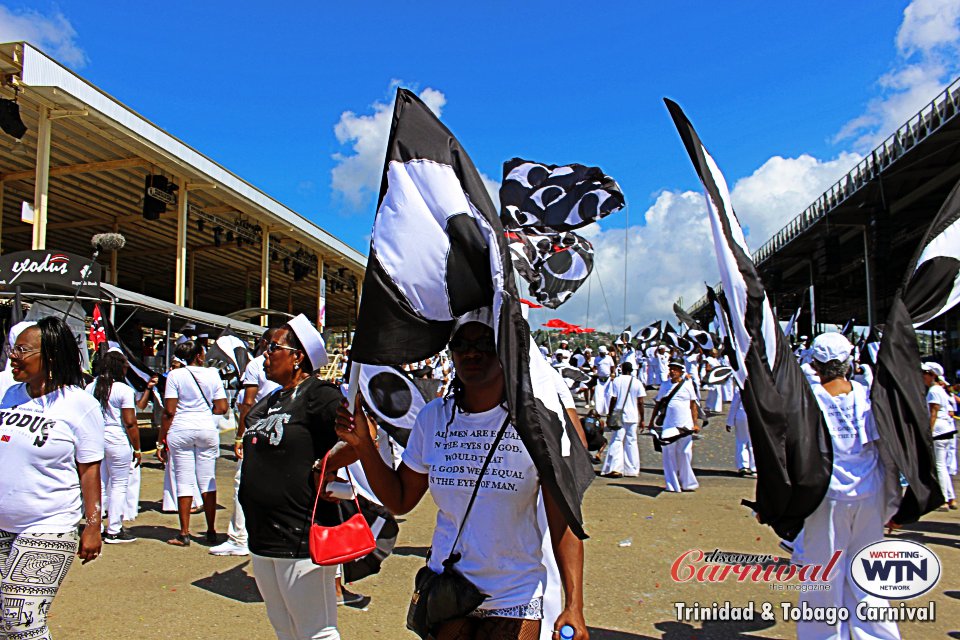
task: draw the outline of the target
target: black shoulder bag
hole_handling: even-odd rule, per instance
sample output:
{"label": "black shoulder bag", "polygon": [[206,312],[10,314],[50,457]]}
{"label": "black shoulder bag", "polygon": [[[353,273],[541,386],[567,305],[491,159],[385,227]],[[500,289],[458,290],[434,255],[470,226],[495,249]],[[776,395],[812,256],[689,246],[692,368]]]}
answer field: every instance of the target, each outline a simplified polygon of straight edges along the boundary
{"label": "black shoulder bag", "polygon": [[634,379],[631,375],[630,382],[625,396],[621,405],[619,397],[617,405],[618,404],[621,408],[611,407],[607,417],[607,427],[612,430],[618,430],[623,427],[623,418],[626,405],[627,404]]}
{"label": "black shoulder bag", "polygon": [[443,562],[443,572],[438,574],[425,565],[420,569],[415,578],[415,588],[408,611],[406,627],[425,640],[438,630],[441,624],[450,620],[464,617],[477,609],[489,595],[478,591],[480,590],[453,566],[463,557],[455,551],[458,542],[477,495],[482,479],[509,423],[509,414],[500,429],[482,466],[470,499],[467,506],[449,556]]}

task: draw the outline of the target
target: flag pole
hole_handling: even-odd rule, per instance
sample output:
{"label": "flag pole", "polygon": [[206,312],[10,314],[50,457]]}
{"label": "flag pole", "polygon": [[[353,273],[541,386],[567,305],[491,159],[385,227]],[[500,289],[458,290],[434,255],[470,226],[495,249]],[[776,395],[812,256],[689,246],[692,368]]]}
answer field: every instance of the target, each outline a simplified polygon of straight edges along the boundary
{"label": "flag pole", "polygon": [[623,306],[623,326],[627,326],[627,299],[628,277],[628,266],[629,262],[628,257],[629,246],[628,242],[629,234],[629,207],[624,207],[625,221],[626,222],[624,240],[624,283]]}

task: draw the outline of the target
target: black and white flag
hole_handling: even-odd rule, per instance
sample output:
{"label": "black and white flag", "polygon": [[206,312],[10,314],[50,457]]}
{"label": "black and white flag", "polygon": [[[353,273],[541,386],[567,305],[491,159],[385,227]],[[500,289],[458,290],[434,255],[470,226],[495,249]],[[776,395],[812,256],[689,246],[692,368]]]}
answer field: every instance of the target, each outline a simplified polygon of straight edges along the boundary
{"label": "black and white flag", "polygon": [[712,334],[710,332],[698,329],[691,329],[687,331],[686,338],[692,341],[698,346],[704,350],[709,351],[719,346],[717,338]]}
{"label": "black and white flag", "polygon": [[700,329],[699,323],[677,303],[674,303],[673,308],[674,312],[680,323],[684,325],[688,329]]}
{"label": "black and white flag", "polygon": [[650,344],[660,339],[662,330],[662,321],[657,321],[640,330],[633,338],[643,344]]}
{"label": "black and white flag", "polygon": [[516,271],[529,285],[529,294],[540,305],[554,309],[568,300],[590,276],[594,263],[594,248],[588,240],[572,232],[536,233],[531,231],[507,230],[506,237]]}
{"label": "black and white flag", "polygon": [[216,340],[206,351],[204,366],[216,369],[219,373],[222,380],[226,382],[229,388],[239,391],[241,387],[241,378],[251,357],[247,344],[228,328],[223,330]]}
{"label": "black and white flag", "polygon": [[[139,393],[143,393],[147,388],[147,384],[151,378],[157,374],[147,367],[140,356],[124,344],[107,316],[101,316],[101,321],[109,348],[119,348],[128,361],[129,366],[126,378],[127,382]],[[159,376],[157,384],[154,388],[154,400],[161,404],[165,387],[165,376]]]}
{"label": "black and white flag", "polygon": [[365,403],[375,416],[379,426],[398,442],[401,446],[406,447],[415,420],[420,411],[430,399],[424,394],[407,373],[398,367],[389,366],[366,365],[361,367],[359,382],[362,395]]}
{"label": "black and white flag", "polygon": [[960,302],[960,182],[952,190],[938,212],[919,246],[917,254],[913,261],[913,267],[908,273],[903,295],[903,302],[911,316],[915,327],[919,327],[947,312]]}
{"label": "black and white flag", "polygon": [[396,365],[430,358],[446,346],[458,316],[487,307],[492,307],[499,356],[504,372],[508,408],[517,431],[536,466],[545,491],[550,492],[576,535],[586,537],[582,525],[581,500],[594,475],[589,456],[560,404],[548,366],[533,342],[522,312],[504,230],[478,172],[458,140],[414,94],[401,88],[397,93],[352,352],[354,363]]}
{"label": "black and white flag", "polygon": [[557,232],[574,230],[596,221],[621,209],[625,202],[622,192],[614,179],[604,174],[601,169],[577,164],[561,165],[548,165],[517,158],[504,163],[502,180],[499,192],[503,227],[508,230],[536,229]]}
{"label": "black and white flag", "polygon": [[802,304],[791,317],[786,326],[784,332],[785,337],[789,338],[793,336],[796,329],[796,324],[799,318],[802,308]]}
{"label": "black and white flag", "polygon": [[747,414],[758,474],[756,502],[744,502],[756,511],[761,522],[768,524],[783,538],[793,540],[802,528],[804,520],[818,507],[827,491],[832,471],[832,446],[822,413],[777,321],[747,247],[741,226],[734,212],[725,179],[677,103],[665,101],[707,195],[708,210],[723,288],[728,305],[732,346],[743,354],[745,365],[742,400]]}
{"label": "black and white flag", "polygon": [[722,291],[718,293],[710,286],[706,285],[708,299],[713,305],[719,340],[722,347],[719,352],[727,357],[733,370],[733,375],[736,385],[742,389],[746,376],[746,368],[744,360],[744,353],[733,347],[730,316],[726,299]]}

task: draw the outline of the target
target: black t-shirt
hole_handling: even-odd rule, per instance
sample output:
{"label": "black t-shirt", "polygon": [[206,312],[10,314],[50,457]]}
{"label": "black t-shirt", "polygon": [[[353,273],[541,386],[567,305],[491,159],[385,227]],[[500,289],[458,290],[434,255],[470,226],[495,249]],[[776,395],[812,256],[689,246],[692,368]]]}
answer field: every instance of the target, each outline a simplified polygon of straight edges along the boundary
{"label": "black t-shirt", "polygon": [[[316,489],[311,468],[314,461],[324,456],[337,441],[334,424],[337,408],[342,401],[342,395],[336,387],[311,377],[291,390],[279,390],[264,398],[252,408],[247,418],[247,428],[244,434],[244,451],[239,498],[246,520],[250,550],[257,555],[280,558],[309,558],[309,530]],[[325,526],[337,525],[341,522],[337,505],[320,499],[317,509],[316,521]]]}

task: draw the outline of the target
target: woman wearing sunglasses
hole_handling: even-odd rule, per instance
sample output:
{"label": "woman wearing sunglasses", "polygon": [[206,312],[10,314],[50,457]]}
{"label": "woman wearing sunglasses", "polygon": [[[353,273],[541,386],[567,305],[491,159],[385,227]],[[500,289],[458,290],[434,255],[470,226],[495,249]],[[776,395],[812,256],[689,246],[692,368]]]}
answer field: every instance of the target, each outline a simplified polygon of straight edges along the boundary
{"label": "woman wearing sunglasses", "polygon": [[[100,463],[104,455],[104,420],[99,403],[83,390],[78,345],[67,325],[57,317],[46,317],[20,333],[10,353],[14,383],[0,401],[0,523],[0,600],[3,604],[3,619],[0,625],[0,638],[50,638],[45,619],[76,553],[85,563],[98,557],[101,549]],[[86,525],[78,539],[77,522],[84,517]]]}
{"label": "woman wearing sunglasses", "polygon": [[[268,380],[278,384],[279,388],[260,400],[247,412],[243,437],[243,469],[240,482],[239,499],[245,518],[254,575],[267,609],[267,615],[279,639],[305,638],[329,640],[339,640],[337,625],[336,566],[314,566],[309,556],[310,519],[316,493],[314,467],[337,443],[334,422],[342,397],[338,388],[312,375],[315,368],[327,364],[327,356],[322,337],[304,315],[300,314],[275,332],[265,351],[264,371]],[[341,522],[337,504],[321,500],[317,507],[317,523],[326,526],[335,526]],[[336,469],[356,459],[349,447],[340,446],[338,454],[331,454],[328,466]],[[353,458],[342,460],[343,453]]]}
{"label": "woman wearing sunglasses", "polygon": [[[536,467],[509,419],[505,401],[504,375],[497,354],[490,309],[469,314],[460,320],[449,343],[455,369],[451,396],[432,401],[420,411],[397,471],[385,464],[370,433],[364,411],[359,406],[352,415],[342,404],[337,417],[337,435],[355,449],[374,492],[392,513],[406,514],[418,504],[428,489],[439,510],[427,566],[436,573],[442,573],[444,560],[454,552],[461,556],[453,567],[489,597],[471,614],[445,622],[432,631],[437,640],[472,639],[534,640],[566,625],[574,627],[577,640],[589,638],[583,615],[583,546],[571,531],[549,493],[542,494],[565,597],[565,606],[557,619],[544,619],[544,596],[547,585],[547,572],[543,554],[545,532],[538,521],[539,480]],[[482,478],[479,474],[501,430],[502,434]],[[479,478],[479,486],[471,509],[466,509]]]}
{"label": "woman wearing sunglasses", "polygon": [[214,544],[218,541],[215,527],[216,499],[215,465],[219,454],[219,435],[214,416],[225,414],[228,409],[226,395],[218,370],[203,367],[205,352],[200,343],[188,340],[176,346],[175,356],[187,364],[169,372],[164,391],[164,408],[159,441],[165,448],[160,461],[170,463],[176,497],[180,528],[176,537],[167,541],[171,546],[187,547],[190,543],[189,519],[194,498],[194,486],[199,491],[207,526],[205,537],[207,544]]}

